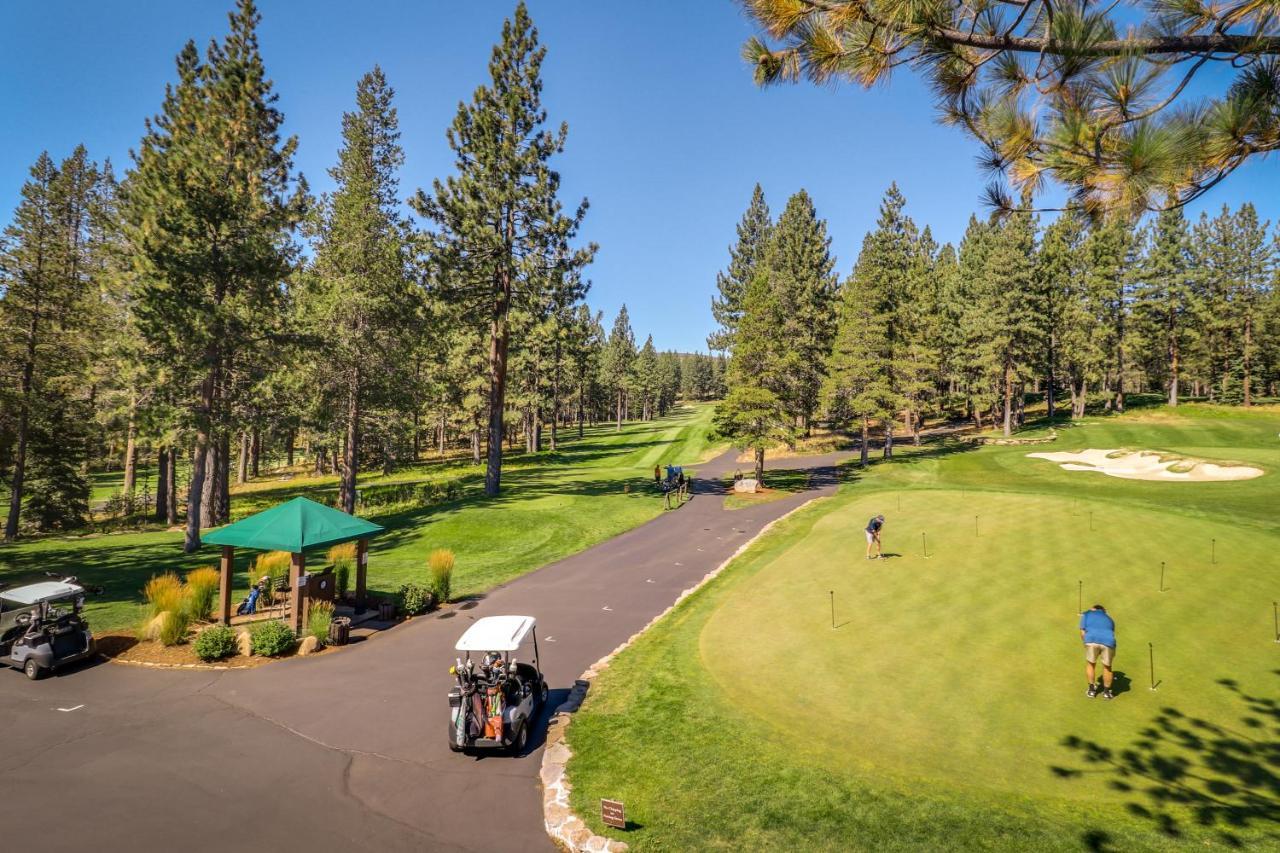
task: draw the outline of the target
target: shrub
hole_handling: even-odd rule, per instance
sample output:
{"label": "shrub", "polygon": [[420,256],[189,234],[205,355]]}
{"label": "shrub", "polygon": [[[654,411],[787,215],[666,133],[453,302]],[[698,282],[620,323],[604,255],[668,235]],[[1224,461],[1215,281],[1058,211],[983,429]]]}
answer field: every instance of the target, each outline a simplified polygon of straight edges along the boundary
{"label": "shrub", "polygon": [[186,578],[186,591],[188,611],[194,620],[203,621],[209,619],[213,611],[214,601],[220,586],[220,572],[214,567],[202,567],[189,572]]}
{"label": "shrub", "polygon": [[234,655],[238,650],[236,632],[228,626],[219,625],[206,629],[198,634],[193,645],[194,652],[202,661],[215,661]]}
{"label": "shrub", "polygon": [[432,608],[436,602],[434,594],[426,587],[418,584],[409,583],[402,586],[399,592],[402,610],[409,615],[418,615],[426,612]]}
{"label": "shrub", "polygon": [[183,601],[176,609],[164,612],[162,621],[159,629],[158,638],[162,645],[169,646],[180,644],[185,640],[191,620],[190,613]]}
{"label": "shrub", "polygon": [[337,595],[341,598],[348,592],[352,571],[355,565],[357,554],[357,546],[355,541],[334,546],[327,553],[327,559],[333,565]]}
{"label": "shrub", "polygon": [[182,607],[184,592],[182,582],[176,574],[168,573],[151,577],[144,587],[143,594],[149,606],[150,616],[154,618],[162,613],[176,611]]}
{"label": "shrub", "polygon": [[271,601],[275,601],[277,587],[280,581],[288,577],[292,556],[289,552],[279,551],[273,551],[261,554],[256,558],[254,566],[254,575],[250,580],[256,583],[257,579],[265,575],[268,579],[268,587],[267,592]]}
{"label": "shrub", "polygon": [[328,602],[321,601],[313,604],[308,611],[307,634],[316,637],[322,645],[328,641],[330,626],[332,622],[334,611],[334,605]]}
{"label": "shrub", "polygon": [[432,551],[429,557],[429,563],[431,575],[431,588],[438,602],[444,603],[450,601],[451,591],[451,577],[455,562],[455,555],[450,549],[437,549]]}
{"label": "shrub", "polygon": [[275,620],[255,623],[250,629],[251,647],[254,654],[266,656],[276,656],[291,650],[295,644],[297,639],[294,631],[283,622]]}

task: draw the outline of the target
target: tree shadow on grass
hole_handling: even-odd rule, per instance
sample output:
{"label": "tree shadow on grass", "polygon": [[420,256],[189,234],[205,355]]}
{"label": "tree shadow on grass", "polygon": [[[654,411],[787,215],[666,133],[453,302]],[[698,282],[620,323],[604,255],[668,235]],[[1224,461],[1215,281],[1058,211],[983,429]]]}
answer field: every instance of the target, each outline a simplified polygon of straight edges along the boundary
{"label": "tree shadow on grass", "polygon": [[[1075,735],[1065,737],[1061,744],[1076,755],[1082,767],[1051,766],[1049,771],[1062,780],[1078,780],[1087,776],[1104,777],[1110,790],[1128,798],[1127,810],[1173,841],[1210,833],[1227,846],[1238,847],[1260,834],[1271,840],[1280,840],[1280,700],[1243,691],[1236,681],[1224,679],[1217,682],[1235,701],[1214,720],[1189,717],[1174,707],[1163,707],[1131,744],[1116,749]],[[1081,837],[1088,849],[1108,849],[1109,837],[1102,829],[1091,828]]]}

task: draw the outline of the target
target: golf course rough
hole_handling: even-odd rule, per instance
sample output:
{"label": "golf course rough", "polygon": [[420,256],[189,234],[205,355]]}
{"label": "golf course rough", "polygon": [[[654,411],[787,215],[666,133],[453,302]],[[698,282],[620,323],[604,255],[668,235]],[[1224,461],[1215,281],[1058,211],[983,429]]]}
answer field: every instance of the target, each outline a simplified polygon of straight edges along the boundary
{"label": "golf course rough", "polygon": [[[601,674],[572,728],[574,807],[601,833],[588,805],[605,796],[625,801],[635,830],[607,833],[635,849],[1169,849],[1185,845],[1275,849],[1280,840],[1280,646],[1275,642],[1272,607],[1280,582],[1276,478],[1179,486],[1175,502],[1164,483],[1081,477],[1026,457],[1018,447],[928,452],[874,468],[836,498],[791,518],[632,646]],[[1242,458],[1265,469],[1280,461],[1275,412],[1231,418],[1191,411],[1177,419],[1131,416],[1063,436],[1068,447],[1105,436],[1117,446],[1159,446],[1196,458]],[[1105,603],[1118,625],[1115,700],[1087,699],[1077,619],[1080,604]],[[864,560],[861,528],[877,512],[886,514],[885,560]],[[833,629],[828,591],[835,590],[836,625]],[[921,552],[920,533],[928,534],[929,558]]]}

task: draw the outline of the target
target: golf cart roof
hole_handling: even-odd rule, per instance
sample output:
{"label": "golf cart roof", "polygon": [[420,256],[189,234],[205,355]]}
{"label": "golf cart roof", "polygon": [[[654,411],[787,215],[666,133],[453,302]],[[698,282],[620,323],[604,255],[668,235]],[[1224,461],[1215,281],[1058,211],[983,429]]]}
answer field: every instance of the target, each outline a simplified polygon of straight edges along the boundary
{"label": "golf cart roof", "polygon": [[73,597],[84,593],[83,587],[62,582],[49,581],[0,590],[0,597],[10,602],[22,605],[35,604],[44,601]]}
{"label": "golf cart roof", "polygon": [[459,651],[475,651],[479,652],[500,651],[513,651],[519,648],[528,634],[532,631],[536,623],[534,618],[529,616],[505,615],[481,618],[471,625],[458,641],[455,648]]}

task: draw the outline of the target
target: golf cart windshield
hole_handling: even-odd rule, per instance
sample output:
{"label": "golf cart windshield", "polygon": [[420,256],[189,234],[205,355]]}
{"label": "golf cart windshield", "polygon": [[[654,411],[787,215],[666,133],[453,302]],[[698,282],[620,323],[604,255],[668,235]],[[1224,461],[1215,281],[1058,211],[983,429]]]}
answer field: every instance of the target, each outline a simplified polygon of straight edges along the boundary
{"label": "golf cart windshield", "polygon": [[534,617],[509,615],[486,617],[478,620],[464,633],[455,646],[456,650],[467,652],[508,652],[517,650],[535,627]]}

